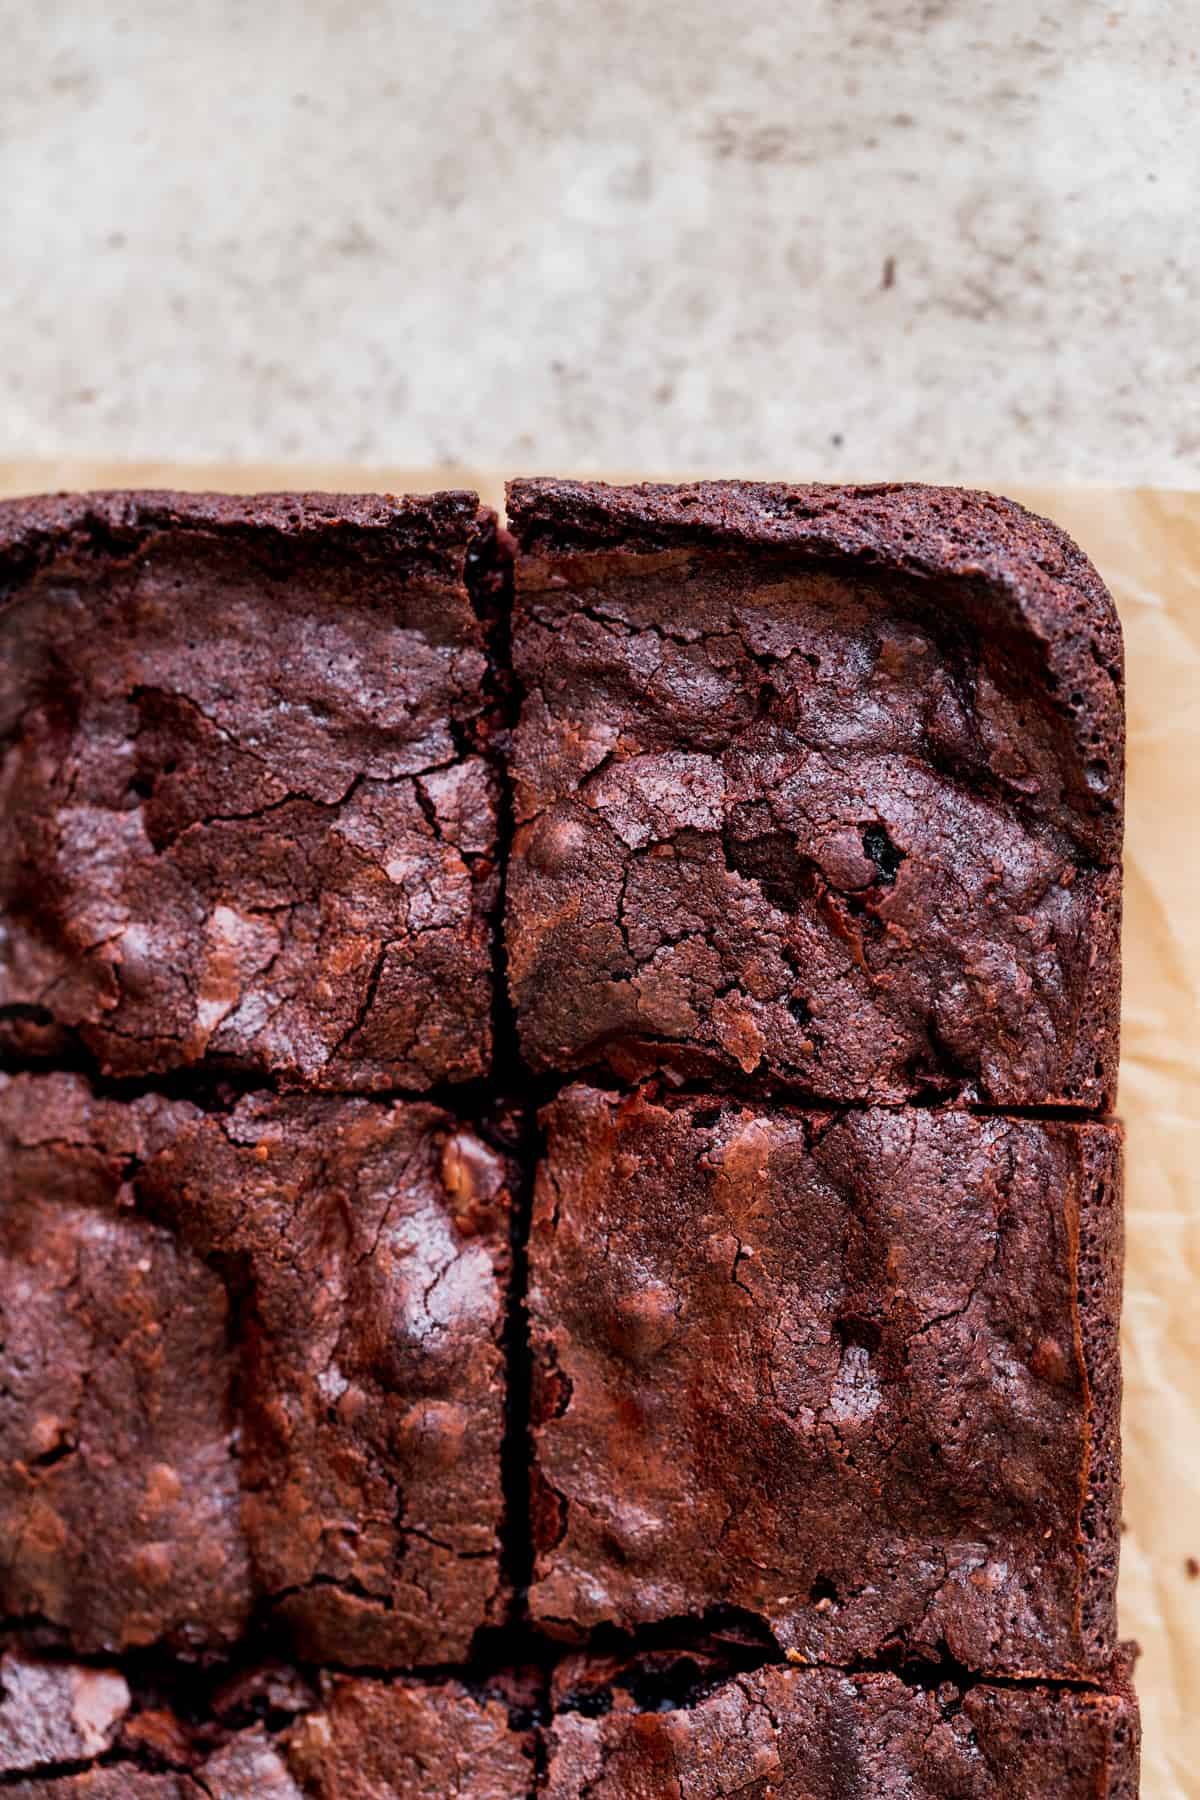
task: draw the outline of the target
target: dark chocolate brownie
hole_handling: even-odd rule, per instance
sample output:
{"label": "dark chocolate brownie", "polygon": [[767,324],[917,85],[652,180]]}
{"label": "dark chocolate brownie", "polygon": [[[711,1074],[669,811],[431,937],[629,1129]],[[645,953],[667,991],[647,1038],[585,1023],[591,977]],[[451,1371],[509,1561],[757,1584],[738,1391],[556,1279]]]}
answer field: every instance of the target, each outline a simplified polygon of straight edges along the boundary
{"label": "dark chocolate brownie", "polygon": [[517,822],[506,919],[511,986],[527,1058],[539,1069],[581,1070],[606,1058],[626,1078],[653,1064],[825,1097],[900,1100],[933,1092],[1008,1105],[1108,1106],[1116,1081],[1123,736],[1122,646],[1114,606],[1086,557],[1055,527],[993,496],[915,486],[843,488],[707,483],[680,488],[518,480],[509,487],[510,521],[519,545],[513,663],[525,694],[514,759]]}
{"label": "dark chocolate brownie", "polygon": [[221,1278],[167,1228],[131,1210],[127,1173],[187,1119],[191,1109],[171,1102],[89,1108],[82,1085],[69,1077],[0,1079],[0,1387],[7,1396],[0,1417],[0,1613],[58,1625],[84,1651],[119,1651],[163,1639],[178,1645],[231,1643],[249,1619],[250,1578],[242,1528],[230,1393],[234,1367],[228,1297]]}
{"label": "dark chocolate brownie", "polygon": [[979,1685],[964,1692],[948,1683],[932,1691],[883,1673],[859,1674],[771,1667],[733,1679],[690,1708],[645,1712],[621,1706],[603,1717],[560,1713],[549,1730],[544,1800],[650,1800],[650,1796],[683,1800],[882,1800],[1136,1800],[1140,1736],[1136,1705],[1124,1680],[1093,1692]]}
{"label": "dark chocolate brownie", "polygon": [[[224,1800],[492,1800],[533,1800],[534,1731],[514,1727],[502,1700],[471,1692],[453,1680],[429,1684],[325,1675],[291,1722],[257,1722],[240,1730],[217,1710],[176,1725],[172,1774],[158,1774],[149,1761],[163,1759],[161,1747],[146,1748],[131,1731],[123,1741],[112,1744],[113,1697],[88,1695],[86,1671],[47,1664],[36,1666],[40,1689],[27,1684],[18,1697],[24,1741],[35,1746],[27,1760],[0,1766],[5,1774],[31,1773],[4,1791],[63,1800]],[[74,1717],[62,1718],[64,1705],[80,1707],[80,1695],[95,1716],[81,1736]],[[61,1764],[90,1762],[104,1754],[103,1767],[63,1774]],[[103,1719],[106,1742],[97,1741],[97,1723]],[[54,1744],[61,1754],[42,1754]]]}
{"label": "dark chocolate brownie", "polygon": [[[1114,1659],[1119,1483],[1120,1127],[1095,1119],[1001,1116],[1003,1108],[1107,1109],[1116,1076],[1123,722],[1120,629],[1087,559],[1056,528],[990,496],[934,489],[516,482],[510,491],[519,591],[507,668],[507,540],[473,497],[99,495],[0,504],[0,1055],[114,1075],[0,1074],[0,1788],[29,1800],[787,1800],[1135,1800],[1139,1728],[1126,1668]],[[500,1099],[478,1129],[409,1094],[492,1076],[493,939],[513,680],[522,689],[506,933],[512,1000],[535,1073],[610,1068],[639,1092],[569,1086],[549,1105],[528,1247],[511,1240],[521,1108]],[[529,1613],[514,1611],[527,1519],[503,1514],[522,1486],[526,1314],[533,1362]]]}
{"label": "dark chocolate brownie", "polygon": [[[123,1762],[75,1774],[16,1781],[4,1790],[10,1800],[215,1800],[188,1775],[174,1772],[162,1774],[147,1772]],[[237,1800],[257,1800],[253,1791],[237,1796]]]}
{"label": "dark chocolate brownie", "polygon": [[869,1109],[820,1116],[687,1099],[664,1103],[572,1087],[547,1108],[548,1148],[538,1181],[530,1245],[530,1320],[535,1369],[535,1621],[566,1639],[733,1607],[805,1660],[846,1663],[892,1649],[953,1657],[978,1672],[1088,1678],[1114,1655],[1119,1473],[1119,1309],[1122,1247],[1120,1127],[981,1117],[955,1110]]}
{"label": "dark chocolate brownie", "polygon": [[323,1709],[302,1719],[288,1736],[286,1761],[303,1794],[317,1800],[382,1800],[393,1795],[408,1800],[525,1800],[535,1789],[531,1736],[512,1730],[507,1711],[499,1701],[477,1699],[455,1682],[423,1687],[398,1682],[390,1684],[337,1677],[326,1681]]}
{"label": "dark chocolate brownie", "polygon": [[112,1749],[130,1705],[130,1691],[124,1677],[117,1670],[80,1666],[65,1662],[45,1660],[11,1648],[0,1657],[0,1777],[53,1765],[86,1762]]}
{"label": "dark chocolate brownie", "polygon": [[268,1800],[530,1800],[668,1800],[843,1800],[851,1794],[889,1800],[1135,1800],[1139,1749],[1138,1713],[1123,1667],[1107,1673],[1103,1684],[1088,1691],[980,1685],[965,1690],[946,1680],[935,1688],[894,1675],[774,1666],[713,1681],[676,1702],[639,1700],[639,1673],[618,1666],[598,1705],[572,1711],[570,1698],[538,1729],[514,1726],[504,1705],[451,1681],[430,1684],[325,1676],[320,1692],[289,1725],[231,1730],[215,1717],[198,1726],[197,1745],[205,1734],[220,1740],[215,1748],[185,1750],[176,1773],[155,1776],[120,1748],[110,1766],[71,1776],[20,1781],[8,1790],[34,1800]]}
{"label": "dark chocolate brownie", "polygon": [[277,1076],[286,1084],[343,1089],[415,1088],[482,1076],[489,1066],[497,781],[489,763],[486,640],[464,584],[464,565],[479,530],[475,495],[448,493],[419,499],[307,496],[98,495],[0,504],[0,913],[0,1016],[10,1045],[54,1054],[75,1031],[106,1072],[136,1076],[204,1063]]}
{"label": "dark chocolate brownie", "polygon": [[0,1079],[0,1304],[7,1406],[0,1415],[0,1534],[12,1550],[0,1571],[0,1611],[47,1620],[80,1650],[111,1651],[163,1641],[178,1648],[217,1648],[238,1638],[254,1607],[283,1621],[303,1656],[356,1665],[440,1664],[466,1658],[476,1629],[498,1618],[504,1603],[498,1551],[509,1209],[506,1160],[433,1106],[312,1097],[249,1097],[224,1114],[157,1098],[98,1102],[76,1076]]}

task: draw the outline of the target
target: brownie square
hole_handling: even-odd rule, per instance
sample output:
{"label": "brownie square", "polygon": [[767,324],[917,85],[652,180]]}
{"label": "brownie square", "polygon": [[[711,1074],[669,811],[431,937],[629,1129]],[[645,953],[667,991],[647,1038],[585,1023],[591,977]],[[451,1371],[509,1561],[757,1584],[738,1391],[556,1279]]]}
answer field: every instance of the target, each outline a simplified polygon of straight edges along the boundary
{"label": "brownie square", "polygon": [[538,1179],[531,1236],[529,1306],[534,1362],[536,1570],[529,1603],[536,1622],[574,1641],[601,1626],[627,1630],[724,1609],[793,1656],[843,1665],[896,1649],[933,1659],[947,1654],[977,1672],[1088,1678],[1114,1655],[1119,1472],[1120,1129],[922,1109],[851,1109],[839,1116],[678,1098],[669,1103],[570,1087],[545,1112],[549,1143]]}
{"label": "brownie square", "polygon": [[506,903],[510,982],[526,1055],[536,1068],[584,1071],[606,1060],[625,1079],[651,1066],[822,1097],[897,1101],[942,1094],[1006,1105],[1108,1106],[1116,1085],[1124,719],[1121,632],[1110,597],[1087,560],[1057,528],[991,496],[922,487],[814,488],[708,483],[679,488],[520,480],[509,487],[509,518],[519,546],[512,658],[524,699],[514,753],[516,832]]}
{"label": "brownie square", "polygon": [[486,637],[464,582],[466,562],[487,542],[474,495],[447,493],[418,499],[288,496],[103,495],[0,504],[0,913],[0,1001],[10,1044],[56,1054],[75,1032],[106,1072],[132,1077],[203,1064],[278,1076],[285,1085],[346,1089],[412,1088],[484,1075],[491,1050],[491,912],[496,899],[496,777],[489,762]]}
{"label": "brownie square", "polygon": [[847,1800],[850,1795],[879,1800],[1136,1800],[1140,1735],[1136,1703],[1123,1679],[1093,1692],[980,1685],[964,1692],[948,1683],[932,1690],[885,1673],[856,1674],[771,1667],[729,1681],[691,1707],[661,1711],[638,1711],[626,1701],[602,1718],[560,1713],[549,1730],[545,1800],[625,1800],[654,1795],[702,1795],[705,1800]]}
{"label": "brownie square", "polygon": [[318,1097],[247,1097],[226,1113],[150,1097],[128,1105],[96,1099],[75,1076],[23,1077],[0,1086],[3,1383],[13,1397],[0,1420],[0,1535],[16,1548],[0,1575],[0,1610],[45,1619],[81,1651],[110,1651],[162,1641],[181,1650],[229,1646],[253,1616],[275,1618],[303,1656],[362,1666],[445,1663],[467,1657],[475,1632],[504,1609],[498,1545],[505,1388],[503,1346],[510,1253],[507,1160],[434,1106]]}

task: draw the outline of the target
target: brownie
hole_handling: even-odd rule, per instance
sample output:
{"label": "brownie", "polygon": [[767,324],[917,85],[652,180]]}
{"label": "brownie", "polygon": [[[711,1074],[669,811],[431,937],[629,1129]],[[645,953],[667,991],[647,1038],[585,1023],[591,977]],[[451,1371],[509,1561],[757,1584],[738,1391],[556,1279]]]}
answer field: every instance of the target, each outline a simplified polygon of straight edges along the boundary
{"label": "brownie", "polygon": [[1119,1308],[1122,1253],[1120,1127],[974,1115],[961,1110],[854,1108],[837,1115],[611,1094],[576,1085],[550,1105],[530,1239],[529,1317],[534,1361],[535,1622],[568,1641],[605,1626],[625,1630],[729,1609],[791,1655],[843,1665],[890,1651],[954,1658],[974,1671],[1060,1678],[1090,1678],[1113,1658],[1119,1486]]}
{"label": "brownie", "polygon": [[117,1671],[42,1659],[11,1648],[0,1655],[0,1778],[54,1764],[85,1762],[112,1748],[130,1704],[130,1692],[124,1677]]}
{"label": "brownie", "polygon": [[223,1746],[205,1761],[198,1773],[202,1793],[210,1800],[304,1800],[304,1790],[295,1783],[279,1750],[264,1730],[257,1728],[242,1733]]}
{"label": "brownie", "polygon": [[1055,527],[993,496],[917,486],[847,488],[705,483],[680,488],[521,480],[509,486],[509,519],[519,547],[512,658],[524,697],[513,762],[516,822],[506,922],[511,987],[526,1056],[538,1070],[584,1071],[605,1061],[626,1079],[659,1064],[676,1074],[825,1097],[896,1101],[941,1094],[1004,1105],[1109,1106],[1116,1084],[1124,718],[1121,633],[1110,597],[1083,554]]}
{"label": "brownie", "polygon": [[[239,1731],[215,1714],[193,1721],[192,1742],[181,1736],[178,1769],[160,1774],[125,1746],[118,1746],[103,1766],[63,1775],[59,1770],[6,1788],[30,1800],[224,1800],[447,1800],[531,1800],[535,1788],[533,1731],[514,1728],[501,1701],[471,1692],[457,1682],[388,1682],[329,1674],[321,1678],[321,1690],[295,1719],[281,1725],[259,1722]],[[205,1749],[204,1736],[220,1740]],[[98,1754],[89,1749],[77,1761]]]}
{"label": "brownie", "polygon": [[[91,1769],[75,1774],[16,1781],[4,1790],[11,1800],[216,1800],[185,1773],[152,1773],[122,1762]],[[252,1789],[238,1796],[236,1800],[257,1800]]]}
{"label": "brownie", "polygon": [[1091,1692],[1033,1687],[977,1686],[964,1691],[947,1682],[933,1691],[886,1673],[855,1674],[773,1667],[738,1676],[689,1708],[664,1711],[615,1710],[602,1717],[560,1713],[549,1730],[545,1800],[649,1800],[650,1796],[679,1796],[694,1800],[847,1800],[869,1796],[871,1800],[1134,1800],[1138,1789],[1139,1732],[1136,1705],[1124,1680]]}
{"label": "brownie", "polygon": [[345,1089],[415,1089],[482,1076],[489,1068],[497,781],[491,765],[486,635],[464,583],[465,565],[482,538],[475,495],[447,493],[416,499],[296,495],[246,499],[174,494],[110,494],[0,504],[0,909],[0,1020],[18,1052],[57,1055],[80,1040],[104,1072],[130,1077],[201,1065],[277,1076],[285,1085]]}
{"label": "brownie", "polygon": [[386,1796],[403,1796],[403,1800],[444,1800],[448,1795],[468,1800],[524,1800],[535,1791],[531,1737],[511,1727],[506,1709],[499,1701],[474,1697],[455,1681],[424,1687],[399,1682],[391,1684],[337,1677],[327,1680],[323,1709],[302,1719],[288,1736],[286,1762],[302,1793],[316,1800],[379,1800]]}
{"label": "brownie", "polygon": [[1091,1690],[924,1683],[914,1676],[772,1666],[715,1678],[676,1698],[650,1691],[641,1658],[595,1672],[611,1678],[586,1706],[565,1697],[540,1728],[515,1726],[503,1702],[449,1680],[429,1684],[326,1675],[299,1715],[283,1723],[230,1730],[215,1716],[199,1726],[219,1742],[185,1755],[175,1773],[153,1773],[120,1748],[107,1767],[17,1782],[10,1791],[34,1800],[361,1800],[533,1800],[644,1800],[667,1794],[699,1800],[845,1800],[849,1794],[915,1800],[1135,1800],[1139,1745],[1138,1711],[1122,1665]]}
{"label": "brownie", "polygon": [[1096,571],[1057,528],[993,496],[935,488],[514,482],[508,535],[474,496],[100,494],[0,503],[0,1789],[28,1800],[504,1800],[1136,1800],[1139,1722],[1115,1620],[1120,1474],[1121,1127],[1109,1119],[1117,1062],[1124,716],[1120,625]]}
{"label": "brownie", "polygon": [[467,1657],[476,1630],[498,1620],[506,1605],[498,1552],[505,1389],[503,1347],[509,1262],[509,1165],[472,1131],[432,1105],[311,1096],[247,1096],[225,1113],[151,1096],[129,1104],[96,1099],[78,1076],[25,1076],[0,1082],[0,1308],[8,1405],[0,1415],[0,1535],[15,1548],[0,1573],[0,1611],[47,1621],[79,1650],[107,1652],[162,1642],[177,1650],[219,1649],[236,1641],[252,1618],[274,1617],[303,1656],[362,1666],[446,1663]]}
{"label": "brownie", "polygon": [[6,1395],[0,1422],[0,1613],[58,1626],[81,1651],[114,1652],[163,1640],[179,1647],[233,1642],[248,1620],[251,1594],[235,1457],[229,1298],[219,1275],[171,1231],[128,1207],[127,1172],[191,1112],[173,1103],[88,1108],[82,1084],[69,1077],[0,1079],[0,1387]]}

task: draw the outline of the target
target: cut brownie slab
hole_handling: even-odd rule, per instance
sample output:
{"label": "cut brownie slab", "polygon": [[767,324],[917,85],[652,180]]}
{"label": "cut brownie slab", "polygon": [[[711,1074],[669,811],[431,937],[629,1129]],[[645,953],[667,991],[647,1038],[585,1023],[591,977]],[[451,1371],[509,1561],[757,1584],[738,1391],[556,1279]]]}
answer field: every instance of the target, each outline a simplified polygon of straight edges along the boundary
{"label": "cut brownie slab", "polygon": [[1135,1701],[1124,1681],[1094,1692],[979,1686],[963,1692],[948,1683],[932,1691],[883,1673],[857,1675],[773,1667],[737,1677],[687,1709],[639,1712],[626,1701],[602,1718],[560,1713],[548,1732],[547,1800],[638,1800],[657,1795],[695,1800],[845,1800],[851,1795],[880,1800],[1136,1800],[1140,1736]]}
{"label": "cut brownie slab", "polygon": [[1140,1728],[1125,1669],[1118,1666],[1092,1691],[922,1683],[885,1673],[856,1674],[775,1666],[714,1678],[676,1697],[661,1692],[640,1663],[614,1661],[613,1668],[584,1669],[578,1693],[561,1700],[541,1728],[516,1718],[498,1687],[322,1675],[318,1689],[274,1717],[239,1729],[228,1711],[201,1701],[178,1738],[176,1774],[154,1775],[125,1740],[112,1749],[108,1765],[70,1776],[21,1779],[7,1790],[31,1800],[401,1800],[584,1800],[733,1800],[844,1800],[850,1793],[888,1800],[1135,1800]]}
{"label": "cut brownie slab", "polygon": [[463,582],[468,555],[483,542],[475,495],[448,493],[417,499],[281,496],[243,500],[166,493],[0,503],[0,912],[0,1020],[18,1048],[53,1050],[74,1030],[109,1073],[139,1075],[204,1063],[279,1076],[285,1084],[350,1089],[426,1087],[484,1075],[490,1062],[491,912],[495,899],[496,780],[488,760],[485,636]]}
{"label": "cut brownie slab", "polygon": [[530,1247],[530,1318],[535,1367],[535,1620],[564,1638],[731,1608],[803,1660],[848,1663],[895,1647],[1000,1674],[1086,1678],[1112,1659],[1117,1548],[1121,1191],[1119,1127],[1026,1121],[916,1108],[851,1110],[839,1116],[613,1095],[574,1086],[547,1108],[548,1147],[538,1180]]}
{"label": "cut brownie slab", "polygon": [[239,1637],[253,1609],[284,1621],[302,1655],[360,1666],[443,1663],[466,1658],[476,1629],[496,1619],[503,1603],[498,1550],[509,1214],[507,1163],[472,1133],[432,1106],[302,1097],[245,1099],[227,1114],[148,1097],[128,1105],[95,1100],[77,1077],[22,1077],[0,1085],[3,1384],[11,1397],[0,1418],[0,1532],[10,1550],[0,1574],[0,1609],[51,1622],[80,1650],[111,1651],[164,1640],[180,1648],[219,1647]]}
{"label": "cut brownie slab", "polygon": [[519,480],[510,487],[509,518],[519,545],[513,657],[525,695],[515,753],[517,831],[510,873],[507,930],[511,984],[526,1055],[540,1069],[582,1070],[605,1059],[624,1077],[655,1063],[827,1097],[899,1100],[941,1092],[1006,1105],[1108,1106],[1116,1084],[1123,729],[1122,644],[1112,600],[1082,553],[1055,527],[991,496],[919,487],[807,488],[708,482],[680,489]]}

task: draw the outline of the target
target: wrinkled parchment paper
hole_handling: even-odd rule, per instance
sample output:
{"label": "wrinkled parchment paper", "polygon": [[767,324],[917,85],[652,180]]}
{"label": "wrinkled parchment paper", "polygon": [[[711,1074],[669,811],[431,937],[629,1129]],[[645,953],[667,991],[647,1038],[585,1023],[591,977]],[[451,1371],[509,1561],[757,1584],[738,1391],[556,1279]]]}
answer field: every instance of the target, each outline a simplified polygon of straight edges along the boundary
{"label": "wrinkled parchment paper", "polygon": [[[1200,1003],[1200,493],[1042,488],[1006,490],[1064,526],[1088,552],[1115,593],[1125,631],[1129,701],[1128,792],[1124,948],[1124,1028],[1120,1107],[1128,1128],[1124,1450],[1126,1530],[1122,1544],[1121,1619],[1123,1633],[1142,1643],[1136,1678],[1144,1715],[1143,1793],[1146,1800],[1200,1800]],[[156,485],[246,490],[293,487],[400,491],[473,486],[498,505],[503,487],[496,477],[465,471],[242,468],[183,470],[164,465],[0,465],[0,493],[27,493],[60,487]]]}

